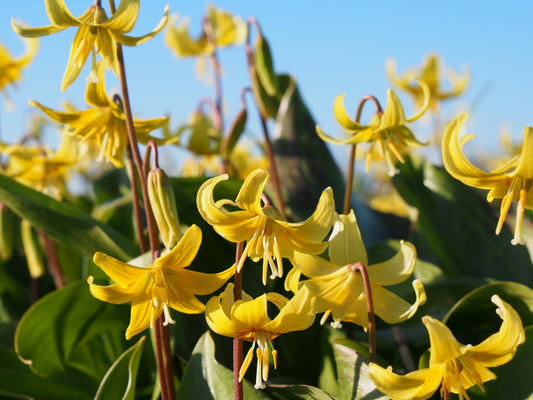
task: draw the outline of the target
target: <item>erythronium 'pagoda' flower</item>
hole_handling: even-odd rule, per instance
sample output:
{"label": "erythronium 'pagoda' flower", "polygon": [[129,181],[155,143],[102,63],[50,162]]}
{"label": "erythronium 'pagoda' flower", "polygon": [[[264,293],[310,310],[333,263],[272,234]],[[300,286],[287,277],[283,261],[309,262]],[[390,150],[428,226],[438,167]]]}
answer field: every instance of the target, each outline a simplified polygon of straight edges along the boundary
{"label": "erythronium 'pagoda' flower", "polygon": [[512,244],[525,243],[522,237],[522,226],[525,209],[533,209],[533,193],[531,189],[533,178],[533,127],[525,127],[522,151],[520,155],[512,159],[501,167],[491,172],[486,172],[471,164],[462,151],[463,145],[476,136],[471,134],[466,135],[459,141],[458,134],[468,115],[462,114],[446,126],[442,144],[443,163],[446,169],[452,176],[467,185],[482,189],[490,190],[486,197],[489,202],[496,198],[502,199],[500,216],[496,229],[496,234],[500,233],[502,227],[509,209],[512,202],[517,201],[515,230]]}
{"label": "erythronium 'pagoda' flower", "polygon": [[[180,24],[176,24],[178,17],[174,17],[166,32],[165,38],[167,46],[179,57],[185,57],[207,55],[213,54],[214,48],[213,44],[210,42],[204,25],[201,35],[196,39],[191,38],[188,32],[189,19],[183,18]],[[245,41],[247,32],[246,23],[238,16],[234,16],[227,12],[221,11],[210,5],[206,18],[208,19],[213,31],[213,38],[217,47],[223,47],[241,44]]]}
{"label": "erythronium 'pagoda' flower", "polygon": [[430,105],[430,94],[428,86],[423,82],[418,82],[424,95],[424,102],[418,113],[408,118],[405,117],[404,110],[397,95],[392,89],[388,89],[388,97],[385,111],[375,113],[368,125],[362,125],[349,117],[343,104],[344,94],[337,96],[334,102],[334,115],[337,121],[342,127],[353,135],[345,139],[338,139],[330,136],[323,132],[319,126],[316,127],[318,135],[325,141],[337,144],[356,144],[370,141],[371,146],[366,159],[366,169],[368,173],[370,161],[375,152],[386,158],[389,168],[389,174],[394,175],[397,171],[394,165],[397,160],[403,163],[404,161],[401,151],[408,147],[417,147],[424,144],[417,140],[406,124],[420,118]]}
{"label": "erythronium 'pagoda' flower", "polygon": [[[324,251],[327,245],[322,241],[330,231],[334,216],[334,201],[331,187],[325,189],[320,197],[316,210],[306,221],[295,223],[290,223],[284,220],[276,209],[270,205],[262,204],[263,190],[269,178],[267,170],[257,169],[249,174],[242,186],[235,201],[225,199],[214,202],[213,197],[213,190],[217,183],[229,179],[226,174],[209,179],[200,187],[197,197],[197,207],[203,218],[222,236],[227,240],[233,242],[247,242],[236,271],[240,271],[246,257],[250,257],[254,262],[263,259],[263,283],[266,284],[267,269],[269,265],[272,273],[271,278],[283,276],[282,258],[290,258],[294,250],[314,254],[318,254]],[[238,207],[240,210],[230,211],[226,210],[224,206]]]}
{"label": "erythronium 'pagoda' flower", "polygon": [[[255,388],[265,388],[265,382],[268,378],[269,366],[269,345],[273,348],[271,340],[284,333],[308,329],[313,323],[316,315],[311,311],[309,293],[305,290],[301,290],[290,300],[277,293],[270,292],[254,299],[242,292],[242,299],[235,302],[233,284],[229,283],[222,294],[209,300],[206,306],[205,314],[208,325],[215,332],[221,335],[249,341],[253,343],[245,358],[239,373],[239,382],[242,380],[252,360],[255,349],[257,358],[257,367]],[[279,312],[275,318],[271,319],[267,312],[269,302],[278,308]],[[274,367],[277,368],[277,351],[273,350]]]}
{"label": "erythronium 'pagoda' flower", "polygon": [[432,110],[436,111],[440,101],[457,96],[464,92],[469,82],[469,75],[465,70],[461,76],[451,69],[448,74],[451,86],[449,90],[441,89],[441,70],[442,66],[439,66],[439,58],[434,54],[428,54],[422,67],[416,70],[412,69],[406,71],[403,77],[399,77],[396,71],[396,63],[394,59],[387,60],[386,67],[387,74],[392,83],[401,89],[410,93],[414,98],[417,105],[421,106],[425,101],[425,95],[419,86],[413,84],[413,79],[423,82],[428,86],[431,96],[431,106]]}
{"label": "erythronium 'pagoda' flower", "polygon": [[96,52],[102,56],[108,68],[112,68],[117,76],[119,76],[119,70],[117,54],[117,43],[128,46],[135,46],[149,40],[164,28],[168,19],[168,6],[165,7],[164,15],[155,29],[145,35],[138,37],[129,36],[125,34],[132,30],[137,20],[141,0],[121,0],[119,6],[114,14],[109,18],[101,5],[101,0],[96,0],[94,5],[90,6],[79,18],[74,17],[68,9],[63,0],[45,0],[46,12],[52,24],[47,26],[36,28],[29,28],[17,25],[12,19],[12,29],[21,36],[31,38],[44,36],[56,33],[71,27],[79,27],[71,47],[69,59],[61,85],[62,92],[76,79],[84,65],[90,53],[96,47]]}
{"label": "erythronium 'pagoda' flower", "polygon": [[55,151],[41,144],[35,146],[31,146],[27,144],[13,145],[7,145],[0,142],[0,153],[9,157],[7,164],[1,172],[7,176],[10,177],[23,184],[59,200],[66,191],[66,181],[70,173],[75,167],[79,159],[78,144],[76,140],[68,137],[63,137],[58,149]]}
{"label": "erythronium 'pagoda' flower", "polygon": [[[295,267],[289,274],[286,281],[287,288],[293,290],[307,288],[311,294],[313,311],[317,313],[323,312],[322,325],[331,314],[337,327],[341,321],[352,322],[365,328],[368,326],[367,301],[362,276],[352,265],[362,263],[366,268],[370,282],[375,314],[390,324],[402,322],[411,317],[426,300],[426,295],[421,282],[417,280],[413,281],[416,297],[415,304],[410,304],[383,287],[400,283],[406,280],[412,275],[416,260],[416,249],[409,243],[401,241],[401,248],[395,256],[387,261],[372,265],[368,265],[367,255],[353,211],[346,215],[339,215],[335,223],[328,248],[329,260],[316,256],[295,252],[291,260]],[[299,272],[310,278],[298,283]]]}
{"label": "erythronium 'pagoda' flower", "polygon": [[202,234],[199,227],[192,225],[186,232],[177,245],[169,252],[157,259],[149,267],[139,267],[124,263],[98,251],[94,256],[93,262],[101,268],[116,284],[104,287],[94,284],[92,276],[88,278],[91,294],[100,300],[115,304],[132,302],[131,315],[131,320],[126,332],[126,340],[137,334],[149,326],[153,327],[156,320],[163,314],[165,318],[164,324],[174,323],[169,311],[169,307],[183,313],[192,314],[202,313],[206,307],[194,296],[211,294],[222,286],[234,273],[233,266],[222,272],[215,274],[207,274],[184,269],[189,266],[195,257],[201,244]]}
{"label": "erythronium 'pagoda' flower", "polygon": [[[123,108],[106,95],[105,84],[105,65],[100,61],[97,66],[97,79],[88,83],[85,95],[86,102],[94,107],[81,111],[62,112],[53,110],[34,101],[29,103],[37,107],[53,120],[65,125],[69,134],[78,138],[82,141],[93,141],[100,150],[99,159],[107,159],[116,167],[121,169],[124,165],[124,153],[128,144],[128,136]],[[150,136],[149,132],[162,127],[168,123],[168,116],[145,120],[134,120],[134,126],[137,139],[140,143],[146,144],[150,139],[159,144],[170,142]]]}
{"label": "erythronium 'pagoda' flower", "polygon": [[4,91],[9,85],[15,85],[17,81],[22,80],[22,69],[28,66],[28,64],[32,61],[36,54],[38,49],[38,40],[26,40],[26,49],[24,53],[18,57],[12,57],[6,48],[0,43],[0,91]]}
{"label": "erythronium 'pagoda' flower", "polygon": [[402,376],[393,373],[391,367],[385,369],[375,364],[370,364],[369,375],[379,390],[395,400],[420,400],[429,398],[441,385],[441,397],[445,387],[448,392],[459,394],[463,398],[469,399],[466,390],[474,385],[481,387],[484,382],[496,379],[496,375],[488,369],[507,363],[514,357],[517,346],[524,342],[525,336],[521,319],[515,310],[498,296],[493,294],[491,301],[498,306],[497,313],[503,321],[499,331],[490,336],[478,345],[464,345],[458,342],[450,330],[443,323],[428,316],[421,318],[428,331],[430,340],[430,351],[429,368],[414,371]]}

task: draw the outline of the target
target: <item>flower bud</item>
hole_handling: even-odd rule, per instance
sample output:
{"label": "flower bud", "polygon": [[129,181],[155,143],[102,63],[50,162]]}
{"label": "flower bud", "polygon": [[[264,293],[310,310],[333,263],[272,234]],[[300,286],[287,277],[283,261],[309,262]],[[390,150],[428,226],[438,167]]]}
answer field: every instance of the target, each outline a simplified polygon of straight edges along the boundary
{"label": "flower bud", "polygon": [[14,244],[14,240],[15,224],[16,218],[12,211],[2,202],[0,202],[0,260],[5,261],[10,259],[13,253]]}
{"label": "flower bud", "polygon": [[27,259],[27,264],[30,275],[34,280],[45,274],[46,270],[43,254],[38,238],[31,225],[27,220],[21,220],[21,234],[24,251]]}

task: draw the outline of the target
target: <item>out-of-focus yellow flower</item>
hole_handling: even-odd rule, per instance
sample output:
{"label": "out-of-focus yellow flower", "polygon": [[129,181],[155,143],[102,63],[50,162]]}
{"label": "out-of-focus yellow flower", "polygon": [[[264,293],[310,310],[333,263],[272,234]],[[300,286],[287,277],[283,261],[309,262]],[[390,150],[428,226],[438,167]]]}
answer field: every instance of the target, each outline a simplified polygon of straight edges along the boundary
{"label": "out-of-focus yellow flower", "polygon": [[233,149],[230,155],[228,170],[231,171],[231,175],[243,180],[251,173],[258,168],[263,169],[267,169],[269,165],[268,159],[262,154],[255,155],[248,146],[237,144]]}
{"label": "out-of-focus yellow flower", "polygon": [[171,135],[168,131],[166,135],[168,137],[175,137],[178,145],[188,150],[197,155],[208,155],[219,154],[221,142],[222,142],[222,134],[215,126],[212,119],[200,111],[194,111],[190,117],[188,123],[179,127],[175,135]]}
{"label": "out-of-focus yellow flower", "polygon": [[525,242],[522,237],[522,223],[525,209],[533,209],[533,192],[531,188],[533,180],[533,139],[533,127],[525,127],[524,134],[524,140],[521,154],[513,158],[502,166],[491,172],[486,172],[473,165],[462,152],[463,145],[476,136],[471,134],[466,135],[459,141],[458,134],[468,115],[462,114],[446,126],[442,144],[443,163],[446,169],[452,176],[467,185],[482,189],[490,190],[486,197],[489,202],[496,198],[502,199],[501,205],[500,216],[496,229],[496,234],[500,233],[502,227],[509,209],[512,202],[517,201],[515,232],[512,244],[524,244]]}
{"label": "out-of-focus yellow flower", "polygon": [[[235,302],[233,284],[229,283],[222,294],[209,300],[206,306],[205,314],[208,325],[215,332],[224,336],[236,338],[253,342],[252,346],[246,356],[239,373],[239,382],[242,380],[252,360],[255,349],[257,358],[257,368],[255,388],[260,389],[265,388],[265,382],[268,378],[270,356],[269,345],[273,348],[271,340],[284,333],[308,329],[313,323],[316,315],[311,311],[309,293],[305,290],[301,290],[290,300],[277,293],[270,292],[254,299],[242,292],[242,299]],[[276,317],[271,319],[268,312],[268,303],[272,304],[280,311]],[[277,353],[275,349],[272,352],[275,369],[277,366]]]}
{"label": "out-of-focus yellow flower", "polygon": [[18,81],[22,79],[22,72],[23,68],[27,67],[36,55],[38,48],[38,40],[25,40],[26,48],[24,53],[17,57],[13,57],[5,47],[0,43],[0,91],[4,91],[9,85],[15,85]]}
{"label": "out-of-focus yellow flower", "polygon": [[[231,242],[247,242],[236,271],[241,270],[246,257],[250,257],[254,262],[263,259],[263,283],[266,284],[267,269],[269,265],[272,273],[271,278],[283,276],[282,258],[290,258],[295,250],[312,254],[318,254],[325,250],[327,243],[321,242],[330,230],[334,216],[334,201],[331,187],[325,189],[320,198],[315,212],[305,221],[297,223],[290,223],[284,220],[277,209],[270,205],[262,203],[263,190],[269,178],[267,170],[257,169],[250,174],[244,182],[235,201],[225,199],[215,202],[213,198],[213,192],[217,183],[228,179],[228,175],[222,175],[207,180],[200,188],[197,195],[197,207],[202,216],[222,237]],[[227,211],[224,206],[237,207],[235,211]]]}
{"label": "out-of-focus yellow flower", "polygon": [[63,0],[45,0],[46,11],[52,25],[36,28],[29,28],[17,25],[12,19],[12,29],[21,36],[31,38],[44,36],[56,33],[71,27],[79,27],[71,47],[69,59],[61,85],[62,92],[76,79],[84,65],[91,51],[96,47],[96,52],[102,56],[108,68],[112,68],[118,77],[119,71],[117,53],[117,43],[128,46],[135,46],[149,40],[164,28],[168,19],[168,6],[165,7],[164,15],[154,30],[145,35],[138,37],[129,36],[125,34],[132,30],[136,22],[139,12],[140,0],[121,0],[118,8],[112,16],[108,17],[105,11],[100,5],[101,1],[97,1],[91,6],[78,18],[74,17],[68,9]]}
{"label": "out-of-focus yellow flower", "polygon": [[[401,241],[401,248],[395,256],[387,261],[372,265],[368,265],[367,255],[353,211],[346,215],[339,215],[335,223],[328,248],[329,260],[316,256],[295,252],[291,260],[295,267],[287,278],[286,287],[295,291],[306,287],[311,294],[313,311],[317,313],[323,312],[322,325],[331,314],[336,326],[342,321],[352,322],[365,328],[368,326],[367,299],[361,274],[352,266],[357,263],[361,263],[366,267],[370,282],[375,314],[390,324],[402,322],[411,317],[426,300],[426,296],[422,283],[418,280],[413,281],[416,297],[415,303],[411,305],[393,293],[382,287],[400,283],[406,280],[412,275],[416,260],[416,249],[409,243]],[[299,272],[310,278],[299,283]]]}
{"label": "out-of-focus yellow flower", "polygon": [[[188,28],[189,22],[187,18],[183,18],[179,24],[177,24],[177,15],[171,16],[171,23],[166,31],[165,40],[168,47],[179,57],[185,57],[207,55],[212,54],[215,48],[209,39],[205,24],[203,26],[202,32],[198,38],[194,39],[189,35]],[[212,6],[209,6],[206,18],[211,26],[213,33],[213,37],[217,47],[223,47],[242,44],[245,40],[247,32],[247,28],[246,24],[239,16],[235,16],[227,12],[219,10]]]}
{"label": "out-of-focus yellow flower", "polygon": [[9,156],[7,164],[2,172],[6,175],[29,187],[58,199],[62,198],[62,193],[66,193],[66,186],[65,184],[70,172],[74,169],[78,161],[78,143],[70,137],[63,137],[58,149],[55,151],[43,145],[32,146],[26,145],[7,145],[0,142],[0,153]]}
{"label": "out-of-focus yellow flower", "polygon": [[392,83],[401,89],[408,92],[414,97],[416,104],[420,106],[425,103],[425,95],[419,85],[413,85],[413,79],[423,82],[428,86],[431,98],[431,104],[430,106],[433,111],[437,110],[439,102],[446,99],[457,96],[463,93],[468,85],[470,79],[467,71],[463,71],[462,75],[457,74],[454,70],[448,70],[448,76],[451,88],[448,90],[441,88],[442,81],[441,70],[442,66],[439,66],[439,58],[434,54],[429,54],[425,59],[424,64],[419,68],[406,71],[403,77],[399,77],[396,70],[396,63],[394,59],[389,59],[386,64],[387,75]]}
{"label": "out-of-focus yellow flower", "polygon": [[402,376],[393,373],[391,367],[385,369],[375,364],[370,364],[369,375],[379,390],[395,400],[420,400],[429,398],[442,384],[441,395],[445,387],[448,393],[455,393],[469,400],[466,390],[474,385],[481,387],[483,383],[497,378],[488,368],[508,363],[514,356],[517,346],[524,342],[525,336],[521,319],[514,309],[497,295],[493,295],[491,301],[498,306],[496,311],[503,321],[499,331],[486,339],[478,345],[463,345],[457,341],[453,334],[443,323],[428,316],[421,318],[428,331],[430,340],[430,351],[429,368],[414,371]]}
{"label": "out-of-focus yellow flower", "polygon": [[356,122],[349,117],[343,104],[344,94],[337,96],[334,102],[334,115],[337,121],[344,129],[354,134],[345,139],[339,139],[326,135],[318,125],[316,129],[318,134],[323,140],[336,144],[355,144],[369,142],[371,146],[366,159],[366,171],[368,172],[371,158],[376,151],[386,158],[389,168],[389,174],[394,175],[397,171],[395,164],[397,160],[403,163],[404,161],[401,151],[408,147],[417,147],[424,144],[417,140],[406,124],[420,118],[429,106],[430,96],[428,86],[423,82],[419,82],[425,99],[424,103],[418,113],[409,118],[405,117],[404,110],[397,95],[392,89],[388,89],[388,97],[386,107],[383,112],[377,112],[370,121],[369,125],[362,125]]}
{"label": "out-of-focus yellow flower", "polygon": [[143,268],[124,263],[98,251],[94,256],[93,262],[101,268],[116,284],[108,286],[100,286],[93,283],[94,278],[89,276],[88,281],[92,295],[100,300],[115,304],[120,304],[132,301],[131,320],[126,332],[126,340],[150,326],[154,326],[155,321],[163,314],[165,318],[164,325],[174,323],[168,308],[170,307],[182,313],[195,314],[203,312],[205,308],[195,295],[208,295],[220,288],[234,273],[233,266],[222,272],[215,274],[206,274],[185,269],[191,264],[196,255],[201,244],[202,236],[201,230],[196,225],[192,225],[186,232],[178,243],[171,251],[154,261],[150,266]]}
{"label": "out-of-focus yellow flower", "polygon": [[[94,107],[82,111],[62,112],[53,110],[34,101],[30,101],[30,104],[37,107],[55,121],[63,124],[67,127],[69,134],[78,138],[83,141],[94,141],[100,152],[99,158],[109,160],[116,167],[121,169],[124,165],[124,153],[128,144],[128,137],[124,113],[121,107],[107,96],[105,88],[105,65],[99,61],[97,68],[97,80],[88,83],[85,95],[86,102]],[[137,138],[140,143],[146,144],[149,140],[153,140],[160,144],[168,142],[148,135],[151,131],[162,127],[168,123],[168,116],[145,120],[134,120],[134,126]]]}

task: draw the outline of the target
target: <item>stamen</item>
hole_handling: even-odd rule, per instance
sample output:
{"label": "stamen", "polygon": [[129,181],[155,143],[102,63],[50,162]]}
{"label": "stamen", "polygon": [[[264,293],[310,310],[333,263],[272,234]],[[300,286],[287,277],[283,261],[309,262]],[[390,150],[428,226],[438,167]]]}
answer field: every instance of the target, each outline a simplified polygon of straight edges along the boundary
{"label": "stamen", "polygon": [[271,270],[271,274],[270,279],[275,279],[278,275],[277,267],[276,266],[268,249],[269,244],[268,237],[263,237],[263,243],[264,253],[263,257],[267,259]]}
{"label": "stamen", "polygon": [[525,240],[522,237],[522,226],[525,208],[526,202],[527,190],[523,188],[520,191],[520,198],[517,207],[516,213],[516,217],[515,230],[514,237],[511,242],[513,245],[520,244],[525,244]]}
{"label": "stamen", "polygon": [[171,324],[175,324],[175,322],[172,318],[171,316],[167,305],[166,303],[167,302],[163,303],[163,308],[165,320],[164,319],[163,325],[166,326],[170,323]]}
{"label": "stamen", "polygon": [[262,368],[261,370],[262,364],[262,350],[263,349],[259,348],[256,351],[257,362],[256,371],[256,381],[254,387],[257,389],[263,389],[266,387],[262,379]]}
{"label": "stamen", "polygon": [[402,163],[404,163],[404,159],[393,141],[389,140],[387,144],[387,146],[397,159],[398,160]]}
{"label": "stamen", "polygon": [[331,314],[332,310],[330,309],[326,311],[325,311],[320,321],[320,325],[323,325]]}
{"label": "stamen", "polygon": [[255,341],[254,341],[245,358],[239,372],[239,377],[238,379],[241,383],[253,358],[254,351],[255,345]]}
{"label": "stamen", "polygon": [[498,236],[500,232],[506,217],[512,201],[512,193],[508,192],[503,198],[501,203],[500,214],[500,215],[495,232]]}

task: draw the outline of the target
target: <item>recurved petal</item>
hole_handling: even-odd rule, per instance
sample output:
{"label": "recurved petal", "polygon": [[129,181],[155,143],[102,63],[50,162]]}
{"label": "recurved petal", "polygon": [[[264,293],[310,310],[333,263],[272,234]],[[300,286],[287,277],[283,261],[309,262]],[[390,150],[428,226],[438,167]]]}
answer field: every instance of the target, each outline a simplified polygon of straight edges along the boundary
{"label": "recurved petal", "polygon": [[22,26],[15,24],[13,17],[11,23],[12,28],[14,32],[23,37],[28,38],[35,38],[49,35],[54,34],[63,30],[69,26],[57,26],[51,25],[40,27],[33,28],[31,27]]}
{"label": "recurved petal", "polygon": [[393,372],[391,367],[385,369],[372,362],[369,367],[369,375],[376,386],[378,390],[395,400],[417,400],[428,399],[435,392],[442,382],[444,365],[433,368],[423,369],[411,372],[405,375],[398,375]]}
{"label": "recurved petal", "polygon": [[294,251],[291,261],[298,269],[300,271],[306,276],[311,278],[328,275],[333,273],[344,267],[345,264],[336,265],[331,262],[321,257],[304,253],[298,251]]}
{"label": "recurved petal", "polygon": [[428,331],[430,342],[431,351],[429,365],[431,367],[436,366],[459,357],[464,354],[466,350],[464,348],[456,339],[448,327],[441,322],[427,315],[421,318]]}
{"label": "recurved petal", "polygon": [[105,65],[103,61],[99,61],[96,66],[97,78],[96,82],[90,80],[87,85],[85,93],[85,101],[90,105],[98,107],[109,107],[111,102],[106,92],[105,83]]}
{"label": "recurved petal", "polygon": [[237,206],[248,211],[253,214],[258,215],[264,215],[261,206],[261,196],[265,186],[269,178],[269,174],[267,170],[261,169],[254,169],[246,178],[236,198],[235,203]]}
{"label": "recurved petal", "polygon": [[533,127],[526,126],[524,130],[524,139],[519,164],[516,170],[513,175],[532,180],[533,178],[533,161],[531,158],[531,154],[533,154]]}
{"label": "recurved petal", "polygon": [[412,305],[388,290],[378,285],[371,284],[371,288],[374,308],[376,314],[382,319],[389,324],[393,324],[402,322],[413,316],[416,312],[419,306],[424,304],[426,300],[426,293],[420,280],[413,280],[413,286],[416,296],[416,300]]}
{"label": "recurved petal", "polygon": [[471,164],[462,151],[462,146],[474,136],[470,135],[460,141],[458,137],[461,128],[469,114],[463,113],[447,125],[443,138],[442,145],[442,152],[443,162],[446,169],[453,177],[470,186],[485,189],[490,189],[506,177],[501,174],[494,174],[483,171]]}
{"label": "recurved petal", "polygon": [[132,294],[134,288],[122,288],[117,285],[103,286],[97,285],[93,283],[94,279],[91,275],[87,280],[92,296],[102,301],[114,304],[122,304],[132,300]]}
{"label": "recurved petal", "polygon": [[506,363],[512,359],[516,351],[517,346],[524,342],[525,336],[522,322],[517,312],[497,295],[493,295],[491,301],[499,307],[496,311],[503,321],[501,326],[498,332],[490,336],[478,345],[468,349],[468,353],[478,361],[487,367],[494,367]]}
{"label": "recurved petal", "polygon": [[158,305],[158,307],[154,308],[150,299],[147,294],[146,294],[138,298],[133,299],[132,303],[131,312],[130,323],[126,331],[126,339],[128,340],[132,337],[141,332],[150,326],[153,315],[154,322],[162,313],[163,311],[162,305]]}
{"label": "recurved petal", "polygon": [[125,263],[98,251],[93,258],[93,262],[99,267],[118,285],[122,288],[130,288],[138,279],[150,270],[146,268],[136,267]]}
{"label": "recurved petal", "polygon": [[96,36],[90,32],[90,26],[81,26],[78,30],[74,38],[70,51],[69,59],[67,65],[61,84],[61,90],[64,91],[74,82],[79,75],[89,55],[93,48]]}
{"label": "recurved petal", "polygon": [[187,230],[176,246],[169,252],[156,260],[154,261],[155,265],[173,270],[185,268],[189,266],[196,256],[202,241],[202,233],[200,228],[196,225],[191,225]]}
{"label": "recurved petal", "polygon": [[205,310],[205,315],[207,323],[211,330],[221,335],[229,337],[239,337],[240,332],[236,328],[235,323],[230,319],[231,312],[231,308],[234,304],[233,295],[234,286],[230,282],[227,286],[224,292],[218,296],[214,296],[207,302]]}
{"label": "recurved petal", "polygon": [[354,121],[349,117],[347,113],[344,105],[343,100],[346,95],[342,94],[336,97],[334,101],[334,105],[333,109],[334,115],[338,123],[346,130],[353,132],[357,132],[365,129],[369,127],[360,124]]}
{"label": "recurved petal", "polygon": [[409,278],[413,273],[416,261],[416,249],[411,243],[405,242],[402,239],[400,246],[400,250],[389,260],[376,264],[367,267],[368,274],[371,281],[377,284],[385,286],[398,284]]}
{"label": "recurved petal", "polygon": [[392,89],[388,89],[387,94],[387,101],[385,109],[381,117],[379,127],[375,130],[382,130],[400,126],[404,125],[407,122],[403,108],[403,107],[397,95]]}
{"label": "recurved petal", "polygon": [[178,280],[186,291],[199,295],[208,295],[218,290],[221,286],[225,284],[227,280],[233,276],[235,272],[235,266],[233,266],[221,272],[212,274],[202,273],[194,271],[184,270],[180,271],[178,275],[170,277],[170,281],[174,279]]}
{"label": "recurved petal", "polygon": [[140,5],[140,0],[121,0],[119,6],[114,14],[109,18],[99,25],[104,28],[121,32],[128,32],[132,30],[136,22],[138,16]]}
{"label": "recurved petal", "polygon": [[266,293],[250,301],[244,301],[240,300],[236,301],[232,308],[231,319],[244,327],[259,329],[263,329],[270,321],[267,311],[268,300]]}
{"label": "recurved petal", "polygon": [[351,209],[349,214],[336,214],[331,235],[329,241],[330,243],[328,249],[329,257],[332,263],[339,266],[343,266],[360,262],[367,267],[368,265],[367,253],[361,235],[354,212]]}
{"label": "recurved petal", "polygon": [[129,36],[124,34],[113,28],[109,30],[109,34],[119,43],[126,46],[136,46],[146,42],[155,36],[164,28],[168,21],[168,15],[169,9],[168,4],[165,8],[163,16],[157,25],[153,30],[146,34],[138,37]]}
{"label": "recurved petal", "polygon": [[179,282],[174,281],[177,286],[169,282],[169,289],[167,293],[167,304],[172,308],[182,313],[189,314],[199,314],[205,311],[205,305],[196,298],[192,292],[190,292],[186,286],[186,282]]}
{"label": "recurved petal", "polygon": [[272,333],[271,337],[274,337],[280,334],[294,331],[305,330],[314,323],[315,315],[311,308],[311,300],[309,292],[307,288],[303,287],[294,296],[294,297],[285,304],[278,315],[270,322],[265,326],[265,330]]}
{"label": "recurved petal", "polygon": [[52,24],[59,27],[78,26],[82,24],[82,22],[71,14],[69,10],[65,4],[63,0],[45,0],[45,4],[46,12]]}
{"label": "recurved petal", "polygon": [[430,89],[427,83],[423,81],[416,81],[421,87],[424,98],[424,101],[422,105],[420,110],[417,113],[410,117],[406,119],[407,122],[411,122],[416,120],[420,118],[427,110],[429,107],[431,103],[431,94]]}

